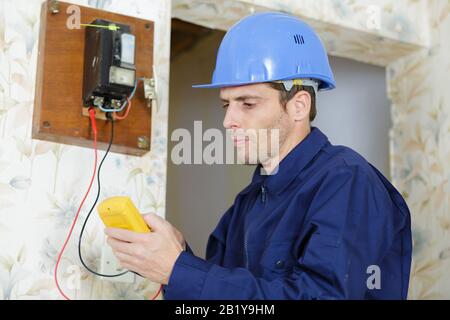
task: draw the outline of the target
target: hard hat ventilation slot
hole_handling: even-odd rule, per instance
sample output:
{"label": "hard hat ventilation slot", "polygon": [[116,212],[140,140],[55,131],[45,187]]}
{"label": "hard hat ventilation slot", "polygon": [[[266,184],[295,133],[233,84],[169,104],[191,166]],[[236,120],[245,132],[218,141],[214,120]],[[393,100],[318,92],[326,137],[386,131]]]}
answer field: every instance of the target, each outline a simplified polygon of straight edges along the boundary
{"label": "hard hat ventilation slot", "polygon": [[304,44],[305,42],[303,36],[301,35],[296,34],[295,36],[294,34],[294,40],[296,44]]}

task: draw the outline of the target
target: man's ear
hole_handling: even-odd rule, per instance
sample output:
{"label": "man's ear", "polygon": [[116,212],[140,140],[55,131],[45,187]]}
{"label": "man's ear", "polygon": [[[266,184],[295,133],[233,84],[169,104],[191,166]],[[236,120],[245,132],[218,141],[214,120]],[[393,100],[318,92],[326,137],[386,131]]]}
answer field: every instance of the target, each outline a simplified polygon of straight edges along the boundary
{"label": "man's ear", "polygon": [[302,91],[297,92],[293,98],[288,102],[289,106],[288,107],[292,117],[294,121],[301,121],[309,119],[309,115],[311,107],[311,97],[309,93],[304,90],[300,90]]}

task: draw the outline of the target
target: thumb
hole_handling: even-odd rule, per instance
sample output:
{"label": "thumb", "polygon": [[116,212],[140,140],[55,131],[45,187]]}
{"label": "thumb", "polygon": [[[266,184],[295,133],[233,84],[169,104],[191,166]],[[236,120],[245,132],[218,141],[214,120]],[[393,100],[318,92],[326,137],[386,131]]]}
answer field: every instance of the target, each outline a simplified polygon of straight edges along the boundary
{"label": "thumb", "polygon": [[150,227],[152,232],[160,230],[163,225],[165,222],[165,220],[154,213],[150,213],[143,215],[143,217],[148,226]]}

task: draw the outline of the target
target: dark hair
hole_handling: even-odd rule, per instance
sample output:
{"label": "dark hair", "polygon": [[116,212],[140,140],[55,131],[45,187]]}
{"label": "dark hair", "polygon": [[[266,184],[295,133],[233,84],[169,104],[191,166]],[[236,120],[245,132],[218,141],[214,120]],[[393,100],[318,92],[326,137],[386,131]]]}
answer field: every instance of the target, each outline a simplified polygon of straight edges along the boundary
{"label": "dark hair", "polygon": [[290,91],[286,91],[284,85],[280,83],[269,82],[268,84],[274,89],[279,91],[279,96],[280,104],[285,108],[287,103],[300,91],[306,91],[310,94],[311,98],[311,106],[309,116],[310,123],[315,119],[317,113],[315,92],[313,87],[309,86],[295,85],[292,87]]}

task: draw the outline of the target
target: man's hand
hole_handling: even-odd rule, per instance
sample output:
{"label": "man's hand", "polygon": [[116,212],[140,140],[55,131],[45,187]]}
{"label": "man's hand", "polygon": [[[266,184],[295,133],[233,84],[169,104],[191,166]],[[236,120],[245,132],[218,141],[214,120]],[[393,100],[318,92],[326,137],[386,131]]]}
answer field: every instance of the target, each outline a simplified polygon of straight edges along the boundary
{"label": "man's hand", "polygon": [[183,235],[174,227],[168,222],[155,214],[151,213],[143,216],[146,222],[153,232],[146,233],[139,233],[117,228],[106,228],[105,232],[108,237],[107,242],[112,248],[122,267],[138,273],[152,281],[163,284],[167,284],[176,260],[181,252],[185,249],[185,241]]}

